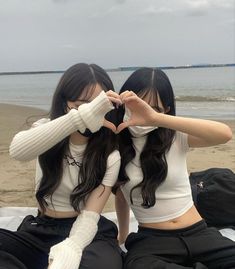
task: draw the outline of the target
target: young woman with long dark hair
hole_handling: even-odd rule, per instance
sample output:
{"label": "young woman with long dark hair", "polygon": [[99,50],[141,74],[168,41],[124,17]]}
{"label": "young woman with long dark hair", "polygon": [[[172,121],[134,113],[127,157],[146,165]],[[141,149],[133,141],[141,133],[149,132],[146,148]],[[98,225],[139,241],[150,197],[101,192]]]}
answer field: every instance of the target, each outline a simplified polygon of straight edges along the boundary
{"label": "young woman with long dark hair", "polygon": [[[186,156],[189,148],[212,146],[226,142],[231,139],[232,135],[230,128],[225,124],[214,121],[181,117],[176,116],[174,95],[170,81],[162,69],[142,68],[133,73],[126,81],[120,90],[120,97],[125,107],[120,109],[120,119],[124,118],[118,129],[120,141],[121,167],[119,177],[118,188],[116,194],[116,208],[119,221],[119,242],[124,242],[127,236],[125,245],[128,251],[124,263],[124,269],[203,268],[235,268],[235,243],[229,239],[222,236],[216,229],[208,227],[194,206],[187,169]],[[129,206],[130,206],[139,224],[138,232],[128,234]]]}
{"label": "young woman with long dark hair", "polygon": [[122,268],[122,261],[117,241],[117,228],[114,223],[100,215],[116,181],[120,165],[120,156],[117,146],[115,133],[115,113],[114,106],[119,105],[120,101],[118,94],[114,92],[113,84],[105,71],[100,67],[94,64],[89,65],[82,63],[70,67],[63,75],[54,93],[49,119],[44,118],[34,123],[31,129],[19,132],[14,138],[10,146],[10,155],[19,161],[27,161],[37,158],[36,167],[36,196],[38,203],[38,216],[27,216],[23,221],[16,232],[0,229],[0,268],[10,268],[45,269],[50,264],[49,269],[113,268],[118,269]]}

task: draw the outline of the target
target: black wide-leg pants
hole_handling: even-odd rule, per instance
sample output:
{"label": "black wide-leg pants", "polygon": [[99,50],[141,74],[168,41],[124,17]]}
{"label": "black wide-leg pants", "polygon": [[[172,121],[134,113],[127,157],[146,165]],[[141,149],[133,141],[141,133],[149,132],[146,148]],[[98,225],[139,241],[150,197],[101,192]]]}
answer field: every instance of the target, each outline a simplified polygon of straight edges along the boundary
{"label": "black wide-leg pants", "polygon": [[138,232],[136,233],[131,233],[127,238],[125,246],[128,251],[124,263],[124,269],[170,269],[191,268],[202,269],[206,268],[213,269],[222,269],[235,268],[235,242],[227,238],[222,236],[218,230],[214,228],[208,228],[204,220],[203,220],[189,227],[175,230],[163,230],[139,227]]}
{"label": "black wide-leg pants", "polygon": [[[68,236],[73,223],[77,218],[66,218],[60,219],[43,216],[39,216],[35,217],[30,215],[25,218],[16,232],[10,231],[4,229],[0,229],[0,269],[46,269],[48,265],[48,255],[50,247],[62,241]],[[106,268],[115,269],[122,269],[122,260],[121,251],[118,245],[117,238],[118,231],[116,225],[111,221],[102,216],[101,217],[98,224],[98,231],[92,243],[84,249],[79,269],[102,269]]]}

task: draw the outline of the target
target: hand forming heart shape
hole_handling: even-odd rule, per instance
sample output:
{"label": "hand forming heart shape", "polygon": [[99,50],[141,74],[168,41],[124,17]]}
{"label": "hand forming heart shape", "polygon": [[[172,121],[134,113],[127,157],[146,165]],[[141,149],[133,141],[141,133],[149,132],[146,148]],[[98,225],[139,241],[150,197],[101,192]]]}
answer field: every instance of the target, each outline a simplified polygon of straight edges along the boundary
{"label": "hand forming heart shape", "polygon": [[120,94],[120,95],[112,91],[109,91],[106,93],[110,101],[114,103],[118,106],[124,104],[126,109],[128,109],[130,113],[130,117],[127,121],[120,123],[117,127],[111,122],[105,119],[103,125],[108,128],[112,130],[113,132],[117,134],[121,132],[121,131],[129,126],[156,126],[156,114],[158,114],[152,107],[140,98],[134,93],[131,91],[126,91]]}

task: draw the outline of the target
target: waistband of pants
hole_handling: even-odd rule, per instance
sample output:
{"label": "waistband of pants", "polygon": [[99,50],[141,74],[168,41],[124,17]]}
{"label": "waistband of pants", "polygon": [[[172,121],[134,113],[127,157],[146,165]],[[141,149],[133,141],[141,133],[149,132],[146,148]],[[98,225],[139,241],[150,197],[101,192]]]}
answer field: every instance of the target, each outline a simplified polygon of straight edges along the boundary
{"label": "waistband of pants", "polygon": [[142,233],[152,235],[166,235],[164,236],[180,235],[184,234],[185,235],[194,234],[192,233],[198,232],[208,227],[205,221],[206,220],[201,220],[198,222],[194,223],[194,224],[184,228],[176,229],[172,230],[160,229],[150,228],[139,226],[138,227],[138,233]]}
{"label": "waistband of pants", "polygon": [[[97,236],[100,235],[105,234],[106,237],[116,238],[118,234],[118,229],[115,223],[102,215],[100,215],[100,218],[97,224],[98,226]],[[63,225],[71,227],[73,223],[77,218],[78,217],[64,218],[56,218],[45,215],[42,215],[39,210],[39,212],[38,215],[35,220],[36,220],[38,224],[44,224],[47,226],[54,225],[63,226]]]}

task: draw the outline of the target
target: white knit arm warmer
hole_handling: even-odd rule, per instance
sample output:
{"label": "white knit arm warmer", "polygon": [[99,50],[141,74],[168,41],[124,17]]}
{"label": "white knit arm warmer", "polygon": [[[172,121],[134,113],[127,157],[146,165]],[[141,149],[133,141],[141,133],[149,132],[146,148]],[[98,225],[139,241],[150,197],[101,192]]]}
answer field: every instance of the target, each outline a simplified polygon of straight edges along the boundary
{"label": "white knit arm warmer", "polygon": [[102,126],[104,121],[104,117],[107,112],[114,108],[113,107],[107,96],[105,92],[101,92],[93,101],[87,104],[80,105],[78,110],[72,109],[65,115],[34,128],[24,131],[19,132],[13,139],[10,146],[10,155],[14,158],[21,161],[27,161],[31,160],[35,158],[55,145],[63,139],[71,134],[77,130],[84,132],[86,128],[90,129],[93,132],[98,131]]}
{"label": "white knit arm warmer", "polygon": [[74,223],[70,232],[70,236],[60,243],[55,245],[50,249],[49,258],[49,262],[51,265],[48,269],[78,269],[79,267],[82,255],[83,249],[92,242],[93,239],[97,232],[98,227],[97,224],[99,220],[100,216],[97,212],[83,210]]}

